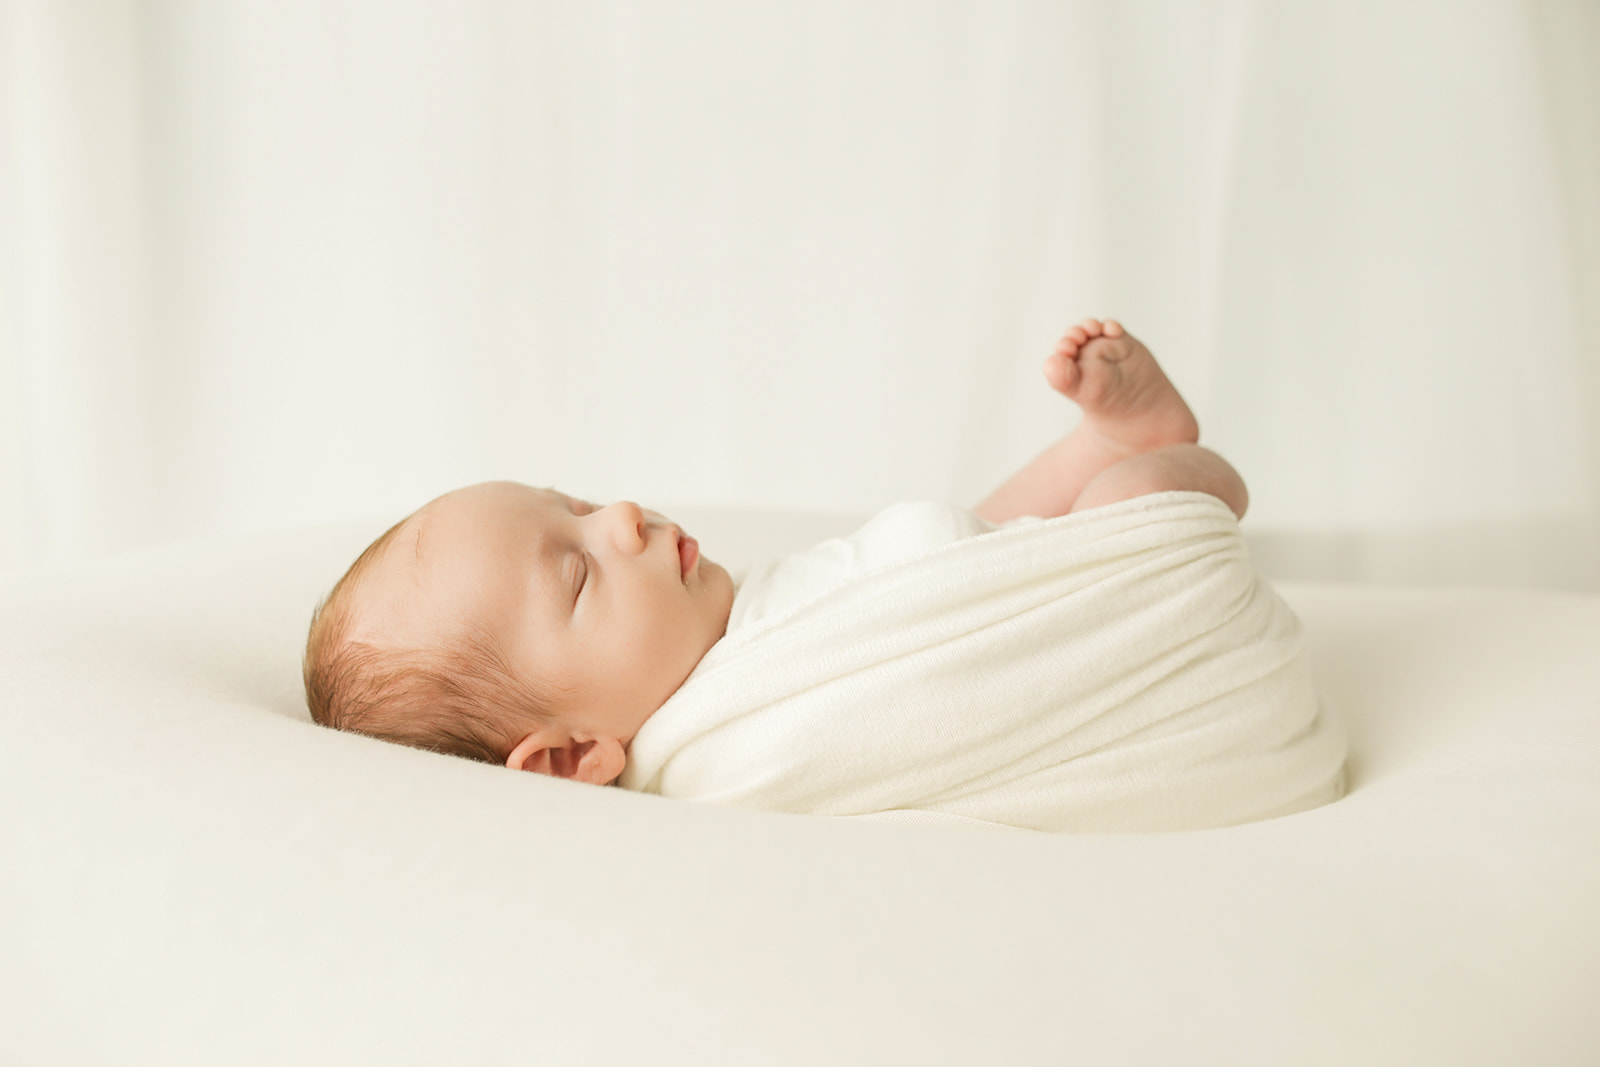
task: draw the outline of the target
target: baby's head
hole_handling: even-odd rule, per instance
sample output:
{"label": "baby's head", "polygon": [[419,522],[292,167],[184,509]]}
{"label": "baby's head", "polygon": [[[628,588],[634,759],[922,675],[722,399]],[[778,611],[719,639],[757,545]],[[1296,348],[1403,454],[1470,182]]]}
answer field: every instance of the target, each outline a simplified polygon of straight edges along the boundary
{"label": "baby's head", "polygon": [[681,684],[726,629],[734,588],[727,570],[699,556],[696,542],[663,517],[625,501],[600,508],[555,491],[493,481],[461,489],[434,500],[378,538],[335,586],[313,616],[304,665],[308,703],[318,723],[409,745],[601,785],[621,774],[633,735]]}

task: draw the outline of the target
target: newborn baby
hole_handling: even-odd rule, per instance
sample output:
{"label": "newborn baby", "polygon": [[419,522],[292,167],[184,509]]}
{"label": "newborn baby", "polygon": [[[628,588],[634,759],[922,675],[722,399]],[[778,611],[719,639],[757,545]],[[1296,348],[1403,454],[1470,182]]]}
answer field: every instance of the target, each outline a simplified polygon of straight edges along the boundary
{"label": "newborn baby", "polygon": [[[493,481],[440,496],[389,530],[363,552],[314,614],[304,663],[308,702],[316,722],[399,743],[595,784],[612,784],[625,772],[635,736],[728,632],[736,589],[728,571],[703,556],[696,541],[663,516],[626,501],[602,506],[549,489]],[[1116,322],[1087,319],[1064,336],[1043,367],[1049,385],[1082,407],[1080,425],[996,490],[974,512],[987,530],[1028,515],[1046,518],[1102,508],[1151,494],[1182,490],[1211,495],[1242,517],[1247,501],[1245,486],[1228,462],[1197,445],[1198,425],[1190,410],[1147,349]]]}
{"label": "newborn baby", "polygon": [[596,784],[610,784],[625,767],[627,745],[646,719],[667,700],[725,631],[734,595],[734,583],[725,568],[700,557],[697,543],[664,517],[627,501],[599,507],[559,492],[504,481],[459,489],[432,502],[381,536],[352,566],[314,616],[304,665],[308,701],[317,722],[395,742]]}

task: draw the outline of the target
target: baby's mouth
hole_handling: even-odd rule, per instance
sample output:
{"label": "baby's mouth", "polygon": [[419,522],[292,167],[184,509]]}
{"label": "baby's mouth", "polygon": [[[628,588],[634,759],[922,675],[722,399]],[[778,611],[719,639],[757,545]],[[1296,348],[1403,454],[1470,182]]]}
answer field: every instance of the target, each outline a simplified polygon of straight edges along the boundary
{"label": "baby's mouth", "polygon": [[699,554],[698,542],[692,537],[679,530],[679,537],[678,550],[680,561],[681,578],[686,582],[689,575],[698,562]]}

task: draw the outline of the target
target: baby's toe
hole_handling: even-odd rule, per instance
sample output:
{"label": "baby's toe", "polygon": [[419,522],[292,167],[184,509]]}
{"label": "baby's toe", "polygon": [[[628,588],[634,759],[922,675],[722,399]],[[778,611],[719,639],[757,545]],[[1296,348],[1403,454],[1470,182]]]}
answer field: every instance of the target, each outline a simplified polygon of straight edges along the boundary
{"label": "baby's toe", "polygon": [[1107,319],[1104,324],[1105,336],[1112,338],[1120,337],[1126,332],[1118,321],[1113,319]]}
{"label": "baby's toe", "polygon": [[1082,374],[1076,359],[1059,350],[1056,354],[1046,360],[1043,369],[1048,384],[1058,392],[1068,393],[1076,387]]}
{"label": "baby's toe", "polygon": [[1100,320],[1093,318],[1087,318],[1078,324],[1078,328],[1084,331],[1089,338],[1101,336],[1103,329],[1103,325]]}

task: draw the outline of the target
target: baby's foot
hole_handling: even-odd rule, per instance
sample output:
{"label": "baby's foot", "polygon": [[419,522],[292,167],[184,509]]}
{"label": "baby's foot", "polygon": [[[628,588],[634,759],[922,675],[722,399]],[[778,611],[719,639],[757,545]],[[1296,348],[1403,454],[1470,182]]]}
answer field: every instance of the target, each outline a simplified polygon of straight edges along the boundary
{"label": "baby's foot", "polygon": [[1087,319],[1067,332],[1045,364],[1044,373],[1051,386],[1077,403],[1084,410],[1080,430],[1094,434],[1117,451],[1130,455],[1176,444],[1197,443],[1198,425],[1193,413],[1157,363],[1150,351],[1113,320]]}

